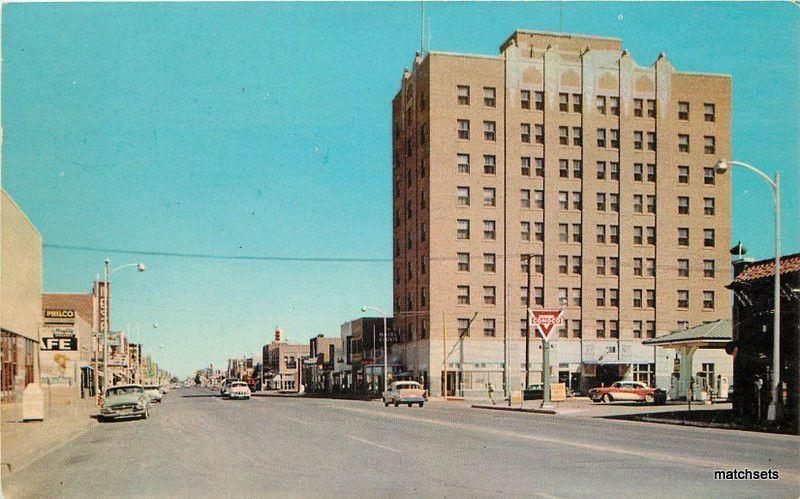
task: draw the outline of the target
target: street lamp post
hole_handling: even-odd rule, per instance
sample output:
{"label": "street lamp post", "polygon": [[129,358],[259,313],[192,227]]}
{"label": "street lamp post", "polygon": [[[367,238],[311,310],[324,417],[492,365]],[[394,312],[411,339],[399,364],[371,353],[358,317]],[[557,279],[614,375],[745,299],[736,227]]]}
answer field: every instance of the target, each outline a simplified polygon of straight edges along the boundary
{"label": "street lamp post", "polygon": [[383,319],[383,330],[384,334],[383,349],[383,377],[384,393],[388,388],[388,382],[387,384],[388,376],[388,345],[387,316],[383,311],[376,307],[368,306],[361,306],[361,311],[364,312],[371,310],[375,311],[381,315]]}
{"label": "street lamp post", "polygon": [[531,284],[531,260],[534,255],[532,254],[525,254],[521,256],[526,259],[527,269],[527,285],[526,308],[526,320],[525,349],[525,391],[530,387],[530,351],[531,321]]}
{"label": "street lamp post", "polygon": [[138,272],[144,272],[146,268],[144,263],[136,263],[126,264],[109,271],[110,260],[106,259],[104,263],[105,285],[104,307],[105,309],[105,320],[103,326],[104,345],[103,350],[103,371],[104,375],[103,384],[103,397],[108,389],[108,379],[109,375],[108,364],[108,341],[110,325],[110,275],[125,268],[136,267]]}
{"label": "street lamp post", "polygon": [[776,170],[774,179],[755,167],[742,162],[731,160],[719,160],[715,167],[716,173],[725,173],[731,165],[740,166],[757,174],[771,186],[773,191],[775,226],[775,258],[774,297],[773,338],[773,346],[771,400],[768,408],[767,417],[768,421],[775,421],[777,416],[780,370],[780,254],[780,173]]}

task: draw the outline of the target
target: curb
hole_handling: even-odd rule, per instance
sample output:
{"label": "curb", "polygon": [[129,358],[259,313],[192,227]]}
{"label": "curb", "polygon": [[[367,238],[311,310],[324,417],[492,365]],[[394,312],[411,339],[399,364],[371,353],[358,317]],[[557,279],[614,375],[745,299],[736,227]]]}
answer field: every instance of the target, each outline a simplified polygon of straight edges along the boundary
{"label": "curb", "polygon": [[481,409],[501,411],[514,412],[532,413],[541,414],[556,415],[559,413],[555,410],[541,409],[532,409],[512,407],[497,406],[493,406],[474,404],[476,405],[471,405],[472,408]]}

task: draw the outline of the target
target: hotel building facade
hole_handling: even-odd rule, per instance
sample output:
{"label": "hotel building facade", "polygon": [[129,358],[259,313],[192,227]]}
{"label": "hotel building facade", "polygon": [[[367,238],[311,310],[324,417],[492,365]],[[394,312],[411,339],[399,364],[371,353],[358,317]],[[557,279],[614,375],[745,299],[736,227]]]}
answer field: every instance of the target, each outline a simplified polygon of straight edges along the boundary
{"label": "hotel building facade", "polygon": [[[401,342],[392,349],[407,369],[436,395],[441,394],[445,357],[450,395],[484,397],[489,382],[497,392],[524,387],[527,301],[533,309],[563,309],[563,325],[552,334],[551,373],[576,391],[622,379],[635,379],[665,388],[670,386],[675,360],[673,352],[641,345],[641,340],[731,315],[726,285],[729,280],[730,176],[715,176],[714,163],[730,155],[731,85],[730,76],[678,72],[662,53],[651,67],[639,66],[618,39],[517,30],[502,44],[498,57],[432,52],[415,56],[412,69],[403,71],[401,87],[393,101],[393,160],[394,320]],[[730,377],[731,361],[723,352],[698,352],[695,361],[700,369]],[[531,382],[541,381],[542,344],[533,330],[530,345]]]}

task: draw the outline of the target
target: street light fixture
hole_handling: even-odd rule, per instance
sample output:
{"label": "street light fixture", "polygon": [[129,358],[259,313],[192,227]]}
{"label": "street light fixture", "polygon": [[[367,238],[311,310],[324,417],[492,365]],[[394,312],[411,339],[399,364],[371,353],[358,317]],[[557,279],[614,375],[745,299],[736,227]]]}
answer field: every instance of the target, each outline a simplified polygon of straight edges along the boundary
{"label": "street light fixture", "polygon": [[773,355],[771,397],[770,404],[768,408],[767,417],[768,421],[775,421],[777,416],[780,370],[780,260],[781,256],[780,249],[780,173],[776,170],[774,179],[755,167],[739,161],[720,159],[715,166],[715,172],[721,174],[726,172],[732,166],[740,166],[758,175],[770,185],[773,191],[775,226],[775,253],[774,302],[773,333]]}
{"label": "street light fixture", "polygon": [[376,307],[368,306],[365,305],[361,307],[361,311],[364,312],[371,310],[375,311],[383,317],[383,334],[384,338],[383,345],[383,377],[384,393],[388,388],[388,367],[387,369],[388,361],[388,342],[387,319],[387,315],[380,309]]}

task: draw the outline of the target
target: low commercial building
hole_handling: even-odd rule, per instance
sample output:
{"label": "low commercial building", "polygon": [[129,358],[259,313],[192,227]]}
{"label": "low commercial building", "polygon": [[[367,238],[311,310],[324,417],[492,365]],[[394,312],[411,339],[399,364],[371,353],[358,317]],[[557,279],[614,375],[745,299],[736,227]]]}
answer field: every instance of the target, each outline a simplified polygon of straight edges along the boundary
{"label": "low commercial building", "polygon": [[42,312],[42,237],[20,208],[4,190],[0,190],[0,307],[0,329],[2,336],[0,343],[0,357],[2,361],[2,401],[14,401],[29,383],[39,383],[38,370],[38,353]]}
{"label": "low commercial building", "polygon": [[[735,264],[735,278],[728,287],[734,293],[733,312],[733,342],[730,348],[734,354],[734,384],[733,405],[735,410],[752,420],[766,419],[768,406],[771,400],[770,388],[772,383],[774,299],[775,264],[773,258],[754,262],[741,261]],[[780,390],[779,419],[786,428],[798,433],[798,393],[800,389],[800,348],[800,268],[800,252],[781,257],[780,271],[781,279],[780,296],[781,300],[780,355],[781,370],[779,374]]]}
{"label": "low commercial building", "polygon": [[267,360],[267,364],[271,369],[271,375],[268,386],[273,389],[282,390],[298,390],[302,371],[302,359],[309,355],[310,348],[308,344],[292,344],[275,340],[269,344],[264,346],[262,350],[263,357]]}
{"label": "low commercial building", "polygon": [[340,337],[332,338],[326,337],[321,334],[309,340],[309,365],[305,379],[305,385],[310,389],[321,392],[328,392],[334,389],[334,374],[336,367],[336,359],[341,355],[342,341]]}
{"label": "low commercial building", "polygon": [[[360,392],[376,392],[381,391],[383,386],[384,350],[384,320],[380,317],[364,317],[342,324],[341,329],[342,338],[348,337],[347,350],[347,357],[351,370],[351,385],[354,390]],[[392,354],[393,347],[400,341],[393,327],[393,318],[388,318],[386,322],[387,336],[389,354],[388,371],[390,381],[404,370],[402,361],[398,356]]]}

